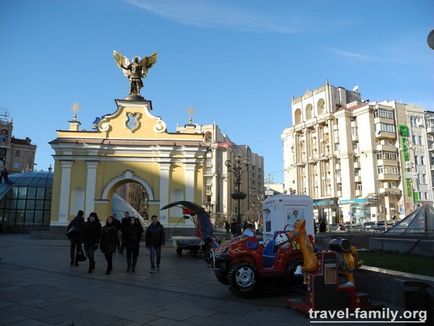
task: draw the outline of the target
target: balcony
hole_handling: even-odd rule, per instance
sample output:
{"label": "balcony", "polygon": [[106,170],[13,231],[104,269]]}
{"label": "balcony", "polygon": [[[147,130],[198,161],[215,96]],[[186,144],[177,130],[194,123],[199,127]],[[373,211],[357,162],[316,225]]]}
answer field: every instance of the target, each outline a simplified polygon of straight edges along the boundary
{"label": "balcony", "polygon": [[374,123],[377,124],[379,123],[392,124],[394,125],[395,124],[395,120],[393,119],[386,118],[382,117],[378,117],[374,118]]}
{"label": "balcony", "polygon": [[380,144],[376,146],[376,150],[379,151],[390,151],[395,152],[397,149],[398,148],[392,145],[391,145]]}
{"label": "balcony", "polygon": [[399,181],[400,179],[400,175],[396,174],[390,174],[380,173],[378,176],[378,180],[381,181],[388,181],[386,180]]}
{"label": "balcony", "polygon": [[355,190],[355,196],[362,196],[362,190]]}
{"label": "balcony", "polygon": [[355,169],[360,169],[360,163],[357,161],[356,160],[353,164]]}
{"label": "balcony", "polygon": [[426,129],[428,134],[434,134],[434,126],[427,126],[427,128]]}
{"label": "balcony", "polygon": [[342,179],[339,175],[337,178],[336,176],[336,183],[341,184],[342,183]]}
{"label": "balcony", "polygon": [[362,177],[360,176],[355,176],[354,179],[355,182],[358,183],[362,182]]}
{"label": "balcony", "polygon": [[358,135],[356,134],[352,134],[352,141],[358,141]]}
{"label": "balcony", "polygon": [[337,197],[342,197],[342,191],[339,191],[338,189],[337,193]]}
{"label": "balcony", "polygon": [[396,134],[395,132],[379,131],[375,134],[376,139],[396,139]]}
{"label": "balcony", "polygon": [[398,166],[399,164],[398,160],[390,160],[380,159],[377,161],[377,165],[380,166]]}
{"label": "balcony", "polygon": [[341,167],[340,163],[336,163],[335,168],[336,170],[340,170],[341,168]]}
{"label": "balcony", "polygon": [[401,194],[401,190],[397,188],[380,188],[379,191],[380,194],[385,195],[393,195],[400,196]]}

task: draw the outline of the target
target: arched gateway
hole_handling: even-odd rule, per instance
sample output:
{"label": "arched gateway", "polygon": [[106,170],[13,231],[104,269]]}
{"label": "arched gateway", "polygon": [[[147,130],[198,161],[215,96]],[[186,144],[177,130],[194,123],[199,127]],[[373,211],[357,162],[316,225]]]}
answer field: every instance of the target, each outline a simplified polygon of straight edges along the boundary
{"label": "arched gateway", "polygon": [[150,113],[153,104],[149,101],[139,99],[125,100],[116,100],[117,110],[113,114],[105,115],[97,122],[95,130],[90,131],[80,130],[80,123],[75,116],[69,123],[69,130],[58,130],[56,139],[50,142],[55,152],[55,161],[51,215],[51,225],[66,225],[76,214],[79,209],[84,210],[86,216],[94,210],[103,220],[111,214],[111,200],[113,193],[119,185],[129,182],[138,183],[144,187],[148,195],[149,213],[159,215],[163,224],[170,226],[180,222],[179,210],[160,211],[160,208],[172,201],[182,199],[202,203],[203,164],[208,148],[203,134],[175,133],[168,133],[164,121]]}

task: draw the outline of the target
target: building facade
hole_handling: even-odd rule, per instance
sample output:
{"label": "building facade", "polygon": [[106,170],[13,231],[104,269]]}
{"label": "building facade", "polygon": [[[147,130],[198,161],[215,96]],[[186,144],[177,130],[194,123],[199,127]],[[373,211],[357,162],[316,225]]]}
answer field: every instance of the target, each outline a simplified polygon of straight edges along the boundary
{"label": "building facade", "polygon": [[[310,195],[314,200],[315,216],[319,219],[324,219],[329,223],[345,222],[362,223],[366,221],[386,220],[404,214],[414,208],[420,201],[421,197],[425,200],[432,200],[432,195],[427,190],[432,183],[427,166],[426,133],[423,129],[423,110],[414,106],[392,102],[376,102],[362,101],[360,94],[357,90],[349,91],[342,87],[335,87],[327,83],[323,86],[292,100],[292,116],[293,126],[284,130],[282,134],[284,159],[284,177],[285,189],[295,189],[296,193]],[[402,150],[402,136],[400,131],[406,127],[410,130],[408,143],[413,151],[412,158]],[[414,168],[410,161],[415,160]]]}
{"label": "building facade", "polygon": [[104,220],[112,213],[112,196],[120,186],[129,183],[139,183],[146,191],[148,214],[160,216],[161,223],[166,226],[191,227],[192,222],[183,218],[182,210],[176,207],[161,211],[162,207],[173,201],[185,200],[197,202],[201,202],[203,189],[203,166],[209,146],[204,138],[204,133],[168,133],[164,120],[152,114],[152,102],[145,100],[116,100],[117,108],[113,114],[105,115],[97,121],[95,131],[80,130],[80,123],[75,116],[69,123],[69,130],[57,130],[57,138],[50,142],[55,152],[55,159],[50,226],[64,226],[76,215],[78,210],[83,210],[87,216],[94,211]]}
{"label": "building facade", "polygon": [[235,174],[231,172],[226,162],[236,162],[237,156],[242,163],[240,173],[240,190],[246,194],[246,198],[240,201],[240,212],[244,219],[252,220],[261,215],[264,189],[264,162],[263,157],[255,153],[246,145],[237,145],[225,134],[224,134],[216,124],[202,125],[195,124],[191,122],[177,129],[178,133],[191,132],[204,133],[206,141],[210,144],[209,150],[207,154],[204,166],[204,183],[203,204],[207,209],[214,223],[219,226],[223,226],[225,220],[231,220],[237,217],[238,207],[238,201],[231,196],[237,189]]}
{"label": "building facade", "polygon": [[3,110],[0,113],[0,159],[3,159],[6,167],[10,174],[33,171],[35,163],[35,155],[37,146],[31,143],[31,139],[27,137],[23,139],[12,137],[13,127],[13,123],[7,112]]}

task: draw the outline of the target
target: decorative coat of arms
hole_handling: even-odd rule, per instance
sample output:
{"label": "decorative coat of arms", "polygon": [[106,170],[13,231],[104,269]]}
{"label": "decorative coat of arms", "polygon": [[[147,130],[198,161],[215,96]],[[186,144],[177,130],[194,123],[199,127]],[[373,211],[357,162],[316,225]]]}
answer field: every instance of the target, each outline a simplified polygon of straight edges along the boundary
{"label": "decorative coat of arms", "polygon": [[140,126],[140,124],[139,120],[141,116],[141,114],[136,112],[136,113],[127,112],[126,116],[126,120],[125,124],[128,129],[132,132],[136,131]]}

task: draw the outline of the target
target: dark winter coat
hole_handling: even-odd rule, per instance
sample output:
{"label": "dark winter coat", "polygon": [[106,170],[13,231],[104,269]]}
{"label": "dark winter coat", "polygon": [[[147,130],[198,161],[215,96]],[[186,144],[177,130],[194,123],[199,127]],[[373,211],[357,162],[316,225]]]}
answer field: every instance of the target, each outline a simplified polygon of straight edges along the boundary
{"label": "dark winter coat", "polygon": [[122,234],[122,239],[125,240],[126,233],[127,228],[130,223],[130,217],[123,217],[120,223],[120,227]]}
{"label": "dark winter coat", "polygon": [[152,223],[151,224],[147,229],[146,234],[146,247],[149,247],[150,245],[155,246],[160,246],[165,244],[165,233],[164,228],[159,221],[156,224]]}
{"label": "dark winter coat", "polygon": [[116,245],[118,241],[117,234],[118,231],[116,226],[112,223],[113,224],[107,224],[102,228],[100,244],[101,251],[105,252],[106,253],[111,253],[115,252],[116,248]]}
{"label": "dark winter coat", "polygon": [[143,231],[143,228],[139,222],[134,223],[136,224],[131,225],[130,223],[126,226],[125,231],[125,247],[128,249],[136,249],[140,247],[140,243]]}
{"label": "dark winter coat", "polygon": [[87,221],[85,224],[84,228],[83,237],[83,241],[85,249],[94,247],[95,248],[99,243],[101,235],[101,226],[100,221],[96,220],[93,222]]}
{"label": "dark winter coat", "polygon": [[83,234],[84,230],[85,222],[84,218],[81,216],[76,216],[69,224],[67,228],[67,236],[69,240],[74,241],[82,241]]}

